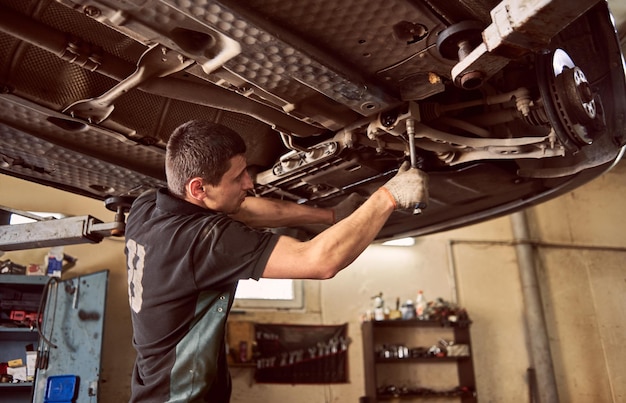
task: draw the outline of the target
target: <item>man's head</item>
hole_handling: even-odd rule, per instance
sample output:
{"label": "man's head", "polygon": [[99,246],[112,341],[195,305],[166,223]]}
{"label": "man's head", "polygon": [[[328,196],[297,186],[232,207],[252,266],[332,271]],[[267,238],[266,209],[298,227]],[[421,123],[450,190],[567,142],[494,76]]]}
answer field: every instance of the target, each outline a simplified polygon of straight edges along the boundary
{"label": "man's head", "polygon": [[205,121],[195,120],[186,123],[180,126],[174,131],[167,144],[165,165],[168,189],[174,195],[197,204],[202,204],[210,208],[229,213],[235,212],[230,210],[237,209],[241,203],[241,195],[251,188],[252,184],[246,170],[245,152],[246,146],[241,136],[234,131],[222,125]]}

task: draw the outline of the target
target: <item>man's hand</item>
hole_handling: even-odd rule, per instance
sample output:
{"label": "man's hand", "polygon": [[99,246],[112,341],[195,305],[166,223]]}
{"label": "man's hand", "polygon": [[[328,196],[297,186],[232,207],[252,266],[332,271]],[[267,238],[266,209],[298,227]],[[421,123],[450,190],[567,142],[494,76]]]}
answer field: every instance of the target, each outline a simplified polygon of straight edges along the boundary
{"label": "man's hand", "polygon": [[348,197],[338,204],[333,209],[334,219],[333,223],[336,223],[347,217],[359,207],[366,199],[358,194],[356,193],[351,193]]}
{"label": "man's hand", "polygon": [[399,169],[397,174],[381,187],[387,191],[393,200],[395,209],[412,209],[421,204],[420,208],[425,208],[428,203],[428,177],[426,173],[416,168],[411,168],[409,162],[405,161]]}

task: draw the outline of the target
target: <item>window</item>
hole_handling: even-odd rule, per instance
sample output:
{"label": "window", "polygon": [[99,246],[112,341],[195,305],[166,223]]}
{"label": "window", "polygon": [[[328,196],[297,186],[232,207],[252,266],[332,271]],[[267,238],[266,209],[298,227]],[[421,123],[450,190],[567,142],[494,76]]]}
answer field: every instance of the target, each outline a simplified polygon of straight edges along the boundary
{"label": "window", "polygon": [[[10,215],[9,225],[17,224],[30,223],[38,221],[37,219],[31,218],[27,216],[23,216],[18,213],[14,213]],[[64,215],[59,213],[41,212],[23,212],[25,213],[34,215],[43,218],[50,218],[50,217],[58,219],[66,217]]]}
{"label": "window", "polygon": [[268,308],[285,309],[289,308],[294,309],[303,308],[303,285],[301,280],[281,279],[265,279],[263,278],[258,281],[252,280],[240,280],[236,291],[234,305],[235,308]]}

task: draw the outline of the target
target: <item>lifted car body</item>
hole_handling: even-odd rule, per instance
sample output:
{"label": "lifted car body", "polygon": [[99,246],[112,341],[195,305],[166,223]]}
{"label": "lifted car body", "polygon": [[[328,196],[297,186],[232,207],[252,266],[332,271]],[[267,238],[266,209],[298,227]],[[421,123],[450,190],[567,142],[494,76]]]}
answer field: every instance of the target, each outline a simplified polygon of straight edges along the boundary
{"label": "lifted car body", "polygon": [[238,131],[247,142],[249,168],[255,184],[254,194],[331,208],[353,192],[366,197],[393,176],[404,159],[430,174],[430,205],[419,214],[399,210],[391,216],[378,239],[433,233],[503,215],[563,194],[600,175],[619,160],[626,142],[626,89],[623,56],[607,3],[595,0],[477,1],[422,0],[348,1],[322,0],[263,0],[185,1],[163,0],[4,0],[0,1],[0,172],[98,199],[134,197],[148,189],[165,185],[164,148],[173,129],[187,120],[202,119],[220,122]]}

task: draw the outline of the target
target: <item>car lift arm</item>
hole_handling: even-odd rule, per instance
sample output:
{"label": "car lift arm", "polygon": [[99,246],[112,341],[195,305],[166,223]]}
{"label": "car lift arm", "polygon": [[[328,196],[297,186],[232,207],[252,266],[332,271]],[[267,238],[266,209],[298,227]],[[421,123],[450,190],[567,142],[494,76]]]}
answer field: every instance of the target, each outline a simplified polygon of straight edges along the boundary
{"label": "car lift arm", "polygon": [[112,197],[105,200],[105,204],[108,209],[116,211],[115,221],[109,223],[105,223],[98,219],[89,215],[56,219],[52,219],[38,216],[31,213],[0,206],[0,210],[37,220],[36,222],[10,225],[0,225],[0,251],[10,251],[87,243],[100,243],[104,237],[113,236],[123,236],[125,229],[125,214],[130,208],[133,198],[117,197]]}

